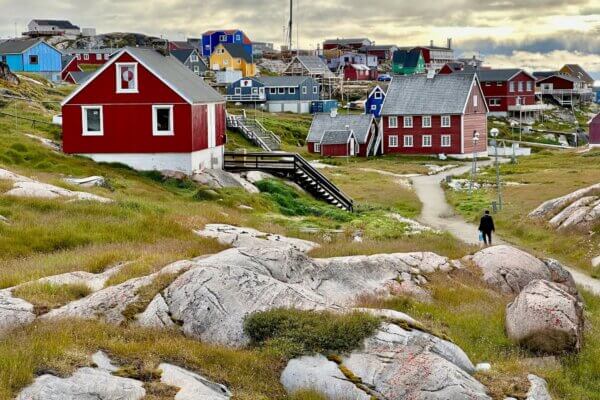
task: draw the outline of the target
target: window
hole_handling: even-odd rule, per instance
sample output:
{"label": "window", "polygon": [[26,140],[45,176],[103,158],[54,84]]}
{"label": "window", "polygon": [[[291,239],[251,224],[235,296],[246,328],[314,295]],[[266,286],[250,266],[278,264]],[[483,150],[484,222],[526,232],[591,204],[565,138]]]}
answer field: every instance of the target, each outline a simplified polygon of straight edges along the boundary
{"label": "window", "polygon": [[413,147],[413,136],[411,135],[405,135],[403,139],[403,143],[404,147]]}
{"label": "window", "polygon": [[502,105],[501,104],[501,99],[497,98],[490,98],[489,101],[489,105],[494,107]]}
{"label": "window", "polygon": [[89,60],[89,54],[84,54],[83,56],[84,60]]}
{"label": "window", "polygon": [[308,87],[304,86],[302,88],[302,94],[307,94],[307,88]]}
{"label": "window", "polygon": [[398,126],[398,118],[395,116],[390,116],[388,119],[388,127],[391,128],[397,128]]}
{"label": "window", "polygon": [[380,99],[382,98],[382,94],[381,92],[377,92],[374,94],[374,98],[376,99]]}
{"label": "window", "polygon": [[98,61],[102,60],[102,54],[98,53],[96,55],[96,60]]}
{"label": "window", "polygon": [[82,136],[103,136],[103,110],[101,106],[82,106]]}
{"label": "window", "polygon": [[422,116],[422,127],[425,128],[431,128],[432,126],[431,116]]}
{"label": "window", "polygon": [[258,88],[254,87],[251,91],[253,95],[257,95],[258,93]]}
{"label": "window", "polygon": [[30,55],[29,58],[29,63],[32,65],[37,65],[39,61],[38,56],[36,55]]}
{"label": "window", "polygon": [[496,86],[500,87],[504,85],[503,84],[502,81],[497,81],[496,84]]}
{"label": "window", "polygon": [[413,126],[413,117],[411,116],[405,116],[403,119],[403,127],[406,128],[412,128]]}
{"label": "window", "polygon": [[272,87],[270,88],[269,89],[269,93],[274,95],[275,94],[277,93],[277,88]]}
{"label": "window", "polygon": [[227,35],[220,35],[219,37],[219,41],[222,42],[226,42],[227,40]]}
{"label": "window", "polygon": [[373,111],[377,110],[377,105],[371,105],[371,110]]}
{"label": "window", "polygon": [[532,85],[532,81],[527,81],[526,84],[526,90],[528,91],[532,91],[533,89]]}
{"label": "window", "polygon": [[238,34],[236,35],[236,39],[238,42],[241,41],[241,36],[242,35]]}
{"label": "window", "polygon": [[107,52],[105,55],[104,53],[104,60],[109,60],[110,56]]}
{"label": "window", "polygon": [[430,135],[425,135],[423,136],[422,137],[422,147],[431,147],[432,145],[432,136]]}
{"label": "window", "polygon": [[237,95],[241,95],[242,91],[243,90],[239,87],[236,87],[234,90],[234,94]]}
{"label": "window", "polygon": [[523,83],[524,82],[520,81],[518,83],[518,91],[521,92],[523,91]]}
{"label": "window", "polygon": [[81,54],[77,54],[76,57],[77,60],[81,60]]}
{"label": "window", "polygon": [[478,97],[479,96],[475,95],[473,97],[473,105],[474,107],[478,107]]}
{"label": "window", "polygon": [[509,85],[509,90],[510,92],[514,92],[515,91],[515,87],[514,82],[510,82]]}
{"label": "window", "polygon": [[398,136],[396,135],[390,135],[388,138],[388,147],[393,148],[398,147]]}
{"label": "window", "polygon": [[318,94],[319,88],[318,86],[313,86],[313,94]]}
{"label": "window", "polygon": [[159,106],[152,106],[153,114],[153,136],[170,136],[174,134],[173,125],[173,105],[161,105]]}
{"label": "window", "polygon": [[321,149],[321,144],[319,143],[314,143],[314,152],[320,153]]}
{"label": "window", "polygon": [[190,57],[190,61],[193,62],[198,62],[199,60],[198,61],[198,56],[196,54],[192,54]]}
{"label": "window", "polygon": [[296,88],[288,88],[289,95],[290,94],[295,94],[296,92]]}
{"label": "window", "polygon": [[116,66],[117,75],[116,79],[117,83],[117,93],[138,93],[137,76],[137,63],[117,63]]}
{"label": "window", "polygon": [[280,87],[279,89],[278,87],[278,94],[285,94],[285,88]]}
{"label": "window", "polygon": [[441,138],[441,147],[451,147],[451,136],[449,135],[442,135]]}
{"label": "window", "polygon": [[491,82],[485,82],[485,86],[491,86]]}
{"label": "window", "polygon": [[446,115],[445,115],[441,117],[441,127],[450,127],[451,125],[451,117]]}
{"label": "window", "polygon": [[194,73],[197,73],[195,74],[200,75],[200,70],[199,66],[194,66],[193,69]]}

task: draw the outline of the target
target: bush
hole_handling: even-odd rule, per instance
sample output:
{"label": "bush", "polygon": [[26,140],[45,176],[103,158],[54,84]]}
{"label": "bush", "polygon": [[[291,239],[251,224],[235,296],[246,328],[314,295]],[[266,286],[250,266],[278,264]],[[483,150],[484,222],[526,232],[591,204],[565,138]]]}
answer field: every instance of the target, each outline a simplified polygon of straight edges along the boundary
{"label": "bush", "polygon": [[255,345],[266,346],[283,357],[292,358],[303,354],[320,353],[346,353],[360,347],[364,339],[374,334],[380,323],[379,318],[363,313],[335,314],[328,311],[319,312],[290,309],[275,309],[256,313],[249,316],[244,323],[244,331]]}

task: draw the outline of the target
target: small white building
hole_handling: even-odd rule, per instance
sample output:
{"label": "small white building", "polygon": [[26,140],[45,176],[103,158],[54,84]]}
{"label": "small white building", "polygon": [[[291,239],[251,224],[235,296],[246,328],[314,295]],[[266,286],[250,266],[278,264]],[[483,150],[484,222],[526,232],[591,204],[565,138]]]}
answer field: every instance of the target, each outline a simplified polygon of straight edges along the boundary
{"label": "small white building", "polygon": [[30,21],[28,25],[28,32],[25,34],[32,35],[47,35],[51,34],[58,35],[64,35],[75,36],[79,35],[81,31],[80,27],[73,25],[70,21],[66,20],[55,20],[35,19]]}

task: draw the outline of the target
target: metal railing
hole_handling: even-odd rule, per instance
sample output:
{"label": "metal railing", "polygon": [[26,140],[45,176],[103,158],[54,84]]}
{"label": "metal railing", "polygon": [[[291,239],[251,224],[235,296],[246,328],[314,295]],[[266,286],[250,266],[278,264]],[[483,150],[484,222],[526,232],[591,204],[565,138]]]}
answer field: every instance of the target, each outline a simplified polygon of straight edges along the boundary
{"label": "metal railing", "polygon": [[278,149],[281,143],[281,139],[271,131],[266,129],[257,119],[253,118],[251,119],[247,118],[245,110],[242,110],[242,115],[234,115],[228,113],[226,119],[228,128],[239,130],[245,137],[264,150],[270,152]]}
{"label": "metal railing", "polygon": [[266,95],[264,94],[243,94],[237,95],[233,94],[235,95],[225,95],[226,101],[232,102],[237,101],[241,102],[250,101],[266,101]]}

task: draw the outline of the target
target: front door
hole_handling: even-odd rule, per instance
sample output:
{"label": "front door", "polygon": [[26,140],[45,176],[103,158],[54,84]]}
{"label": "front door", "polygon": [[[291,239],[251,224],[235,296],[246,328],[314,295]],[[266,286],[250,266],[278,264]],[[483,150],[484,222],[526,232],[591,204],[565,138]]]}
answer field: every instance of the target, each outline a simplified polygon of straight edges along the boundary
{"label": "front door", "polygon": [[266,99],[265,98],[265,89],[264,87],[260,87],[259,90],[259,98],[262,100]]}
{"label": "front door", "polygon": [[350,139],[350,156],[355,156],[355,141],[352,137],[352,139]]}

